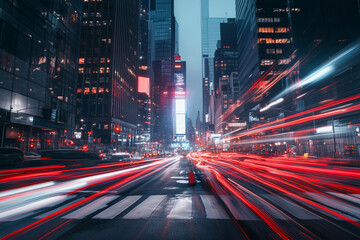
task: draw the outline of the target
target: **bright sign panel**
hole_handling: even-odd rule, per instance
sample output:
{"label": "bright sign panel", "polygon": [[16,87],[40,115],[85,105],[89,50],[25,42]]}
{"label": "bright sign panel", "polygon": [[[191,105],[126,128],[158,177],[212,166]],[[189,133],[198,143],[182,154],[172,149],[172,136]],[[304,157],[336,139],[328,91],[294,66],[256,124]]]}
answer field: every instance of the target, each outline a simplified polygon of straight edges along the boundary
{"label": "bright sign panel", "polygon": [[176,135],[185,135],[186,133],[186,119],[185,114],[176,114]]}
{"label": "bright sign panel", "polygon": [[138,77],[138,92],[141,93],[146,93],[149,97],[150,95],[150,79],[147,77]]}
{"label": "bright sign panel", "polygon": [[176,99],[175,102],[176,108],[175,106],[176,112],[176,114],[185,114],[186,112],[186,100],[184,99]]}

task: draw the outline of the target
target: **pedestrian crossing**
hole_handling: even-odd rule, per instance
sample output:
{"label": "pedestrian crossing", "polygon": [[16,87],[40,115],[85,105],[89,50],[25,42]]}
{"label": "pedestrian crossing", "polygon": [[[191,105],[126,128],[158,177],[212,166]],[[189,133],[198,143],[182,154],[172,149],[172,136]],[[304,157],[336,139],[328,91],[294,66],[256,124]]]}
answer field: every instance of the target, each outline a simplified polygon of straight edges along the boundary
{"label": "pedestrian crossing", "polygon": [[[163,218],[171,220],[190,220],[196,218],[200,218],[212,220],[230,220],[233,216],[236,220],[245,221],[260,221],[260,218],[253,213],[245,204],[228,196],[219,196],[231,214],[229,215],[220,203],[217,196],[213,195],[202,194],[196,195],[177,194],[175,195],[131,195],[127,196],[115,195],[109,195],[103,196],[70,211],[60,217],[62,219],[72,219],[77,220],[86,219],[109,220],[115,219],[130,220],[156,218]],[[334,216],[314,208],[314,211],[310,211],[294,201],[289,200],[286,196],[282,196],[269,194],[260,194],[258,198],[254,198],[252,202],[255,206],[264,211],[274,219],[281,220],[290,220],[294,218],[302,220],[319,220],[324,219],[319,215],[326,215],[336,220],[342,220]],[[0,213],[0,222],[13,222],[27,218],[36,220],[44,218],[85,199],[85,196],[71,196],[67,201],[55,204],[48,200],[41,200],[40,203],[48,202],[48,206],[44,205],[37,206],[36,211],[19,212],[15,215],[10,217],[2,218]],[[338,196],[342,199],[346,199],[349,203],[345,203],[335,199],[314,193],[304,193],[311,199],[325,206],[332,208],[356,221],[360,222],[360,209],[350,203],[357,203],[360,199],[353,195],[342,194]],[[201,204],[196,204],[195,198],[200,200]],[[329,193],[331,195],[337,196],[339,194]]]}

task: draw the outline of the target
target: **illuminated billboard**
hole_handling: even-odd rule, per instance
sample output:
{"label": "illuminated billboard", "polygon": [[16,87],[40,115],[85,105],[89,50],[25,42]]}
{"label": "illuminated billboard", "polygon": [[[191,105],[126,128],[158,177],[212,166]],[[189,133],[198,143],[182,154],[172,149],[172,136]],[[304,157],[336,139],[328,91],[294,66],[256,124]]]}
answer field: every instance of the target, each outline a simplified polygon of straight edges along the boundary
{"label": "illuminated billboard", "polygon": [[185,92],[185,78],[183,73],[176,73],[174,74],[175,84],[175,91],[178,92]]}
{"label": "illuminated billboard", "polygon": [[186,133],[186,119],[185,114],[176,114],[176,135],[185,135]]}
{"label": "illuminated billboard", "polygon": [[146,93],[149,97],[150,95],[150,79],[147,77],[138,77],[138,92],[141,93]]}
{"label": "illuminated billboard", "polygon": [[184,99],[176,99],[175,102],[176,108],[175,106],[176,111],[175,109],[176,114],[185,114],[186,112],[186,100]]}
{"label": "illuminated billboard", "polygon": [[186,100],[184,99],[176,99],[175,102],[175,108],[176,120],[175,118],[176,124],[175,122],[176,130],[176,135],[185,135],[186,133]]}

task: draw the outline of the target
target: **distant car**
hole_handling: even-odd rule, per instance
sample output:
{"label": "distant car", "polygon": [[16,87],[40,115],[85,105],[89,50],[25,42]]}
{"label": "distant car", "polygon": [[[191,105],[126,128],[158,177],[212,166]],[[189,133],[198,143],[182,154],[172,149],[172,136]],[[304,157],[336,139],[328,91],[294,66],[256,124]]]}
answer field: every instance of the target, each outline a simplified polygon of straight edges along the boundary
{"label": "distant car", "polygon": [[27,161],[40,160],[41,156],[42,155],[32,152],[24,152],[24,160]]}
{"label": "distant car", "polygon": [[90,160],[101,160],[101,158],[98,153],[94,152],[90,152],[79,150],[48,150],[50,151],[45,151],[41,152],[41,159],[44,160],[63,160],[67,161]]}
{"label": "distant car", "polygon": [[24,154],[20,149],[14,148],[0,148],[0,165],[3,166],[9,166],[17,168],[22,166],[21,165],[23,164],[24,160]]}
{"label": "distant car", "polygon": [[126,153],[114,153],[111,157],[110,159],[113,161],[130,161],[131,157],[131,155]]}

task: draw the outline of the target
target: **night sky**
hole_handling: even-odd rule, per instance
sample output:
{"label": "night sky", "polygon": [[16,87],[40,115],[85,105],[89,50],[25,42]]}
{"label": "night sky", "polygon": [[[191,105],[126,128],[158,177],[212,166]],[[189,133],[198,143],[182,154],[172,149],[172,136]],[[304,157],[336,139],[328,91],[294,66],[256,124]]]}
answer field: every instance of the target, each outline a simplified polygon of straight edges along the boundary
{"label": "night sky", "polygon": [[[202,85],[201,46],[201,12],[200,8],[201,4],[201,0],[175,0],[175,15],[179,24],[180,46],[180,54],[183,60],[187,62],[187,105],[188,117],[192,118],[194,125],[197,115],[198,109],[202,115]],[[235,0],[210,0],[210,17],[235,17]]]}

